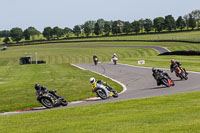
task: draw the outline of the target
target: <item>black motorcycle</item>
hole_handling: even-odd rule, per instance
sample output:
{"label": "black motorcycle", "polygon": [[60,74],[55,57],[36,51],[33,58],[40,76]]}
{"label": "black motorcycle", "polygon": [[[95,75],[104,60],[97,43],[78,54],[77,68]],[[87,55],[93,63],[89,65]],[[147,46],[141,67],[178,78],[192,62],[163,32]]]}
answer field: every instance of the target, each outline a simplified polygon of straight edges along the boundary
{"label": "black motorcycle", "polygon": [[157,81],[161,84],[166,86],[167,87],[174,86],[175,85],[173,81],[172,81],[170,77],[169,78],[166,74],[162,73],[159,73],[156,78]]}
{"label": "black motorcycle", "polygon": [[44,91],[46,92],[40,91],[39,94],[37,96],[37,100],[44,106],[47,108],[51,108],[61,106],[59,105],[65,106],[69,105],[68,104],[67,100],[63,97],[62,96],[58,96],[56,93],[56,90],[52,90],[54,91]]}

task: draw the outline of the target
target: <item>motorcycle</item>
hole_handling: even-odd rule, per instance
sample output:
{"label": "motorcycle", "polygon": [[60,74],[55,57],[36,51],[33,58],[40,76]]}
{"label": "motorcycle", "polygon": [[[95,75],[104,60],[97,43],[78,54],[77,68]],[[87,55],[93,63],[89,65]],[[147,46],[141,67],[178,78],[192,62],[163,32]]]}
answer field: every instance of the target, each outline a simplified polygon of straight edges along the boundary
{"label": "motorcycle", "polygon": [[186,70],[181,67],[176,66],[178,67],[175,68],[175,72],[176,76],[181,78],[181,81],[183,79],[187,80],[188,79],[187,75],[185,71]]}
{"label": "motorcycle", "polygon": [[67,101],[64,97],[60,96],[57,95],[55,90],[54,90],[50,92],[49,91],[45,91],[45,92],[40,91],[38,97],[37,95],[37,100],[44,106],[47,108],[51,108],[61,106],[59,105],[66,106],[68,105],[68,102]]}
{"label": "motorcycle", "polygon": [[158,79],[158,83],[159,82],[163,85],[167,87],[174,86],[175,85],[173,81],[172,81],[170,77],[169,77],[163,73],[159,73],[159,74],[156,78],[157,81]]}
{"label": "motorcycle", "polygon": [[97,56],[95,59],[94,57],[94,64],[97,65],[98,61],[98,60]]}
{"label": "motorcycle", "polygon": [[96,82],[95,83],[92,87],[93,92],[96,92],[97,96],[104,100],[110,97],[112,97],[117,98],[118,96],[118,95],[117,91],[116,91],[112,89],[110,89],[111,87],[107,85],[100,84]]}
{"label": "motorcycle", "polygon": [[118,59],[119,58],[115,57],[113,58],[112,58],[114,65],[116,65],[118,60]]}

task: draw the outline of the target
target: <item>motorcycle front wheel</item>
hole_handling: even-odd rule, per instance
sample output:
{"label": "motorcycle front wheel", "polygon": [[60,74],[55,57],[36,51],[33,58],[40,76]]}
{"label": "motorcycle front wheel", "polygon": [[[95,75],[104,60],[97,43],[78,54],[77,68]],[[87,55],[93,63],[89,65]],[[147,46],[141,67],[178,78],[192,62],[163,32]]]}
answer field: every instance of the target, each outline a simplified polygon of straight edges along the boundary
{"label": "motorcycle front wheel", "polygon": [[96,93],[100,98],[104,100],[108,98],[105,91],[101,89],[100,89],[96,91]]}
{"label": "motorcycle front wheel", "polygon": [[65,98],[61,97],[58,99],[60,100],[60,104],[63,106],[67,106],[68,104],[68,102]]}

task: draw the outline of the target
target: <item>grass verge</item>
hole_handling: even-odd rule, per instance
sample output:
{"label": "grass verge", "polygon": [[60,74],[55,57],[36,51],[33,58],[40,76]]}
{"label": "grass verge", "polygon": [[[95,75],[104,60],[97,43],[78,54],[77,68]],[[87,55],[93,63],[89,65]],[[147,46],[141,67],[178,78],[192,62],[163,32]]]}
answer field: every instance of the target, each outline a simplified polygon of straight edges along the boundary
{"label": "grass verge", "polygon": [[106,132],[113,133],[153,133],[171,133],[175,132],[182,133],[192,133],[200,131],[200,102],[199,104],[200,96],[199,98],[200,92],[189,92],[191,93],[186,93],[167,96],[148,98],[133,100],[124,101],[109,103],[90,105],[81,106],[77,107],[65,108],[54,110],[49,110],[40,112],[28,113],[16,115],[0,116],[0,131],[3,133],[9,133],[13,132],[18,133],[66,133],[91,133],[95,132],[102,133]]}

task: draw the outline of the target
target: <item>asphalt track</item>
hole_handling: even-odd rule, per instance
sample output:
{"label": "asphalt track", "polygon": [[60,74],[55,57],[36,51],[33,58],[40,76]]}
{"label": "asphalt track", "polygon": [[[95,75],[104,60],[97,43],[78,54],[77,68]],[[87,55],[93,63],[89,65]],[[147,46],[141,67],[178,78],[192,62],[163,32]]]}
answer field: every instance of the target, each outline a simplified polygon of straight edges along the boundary
{"label": "asphalt track", "polygon": [[168,70],[167,69],[165,70],[173,80],[175,82],[175,86],[169,87],[161,86],[157,86],[156,82],[152,76],[152,73],[151,68],[146,67],[142,67],[132,66],[124,64],[119,64],[115,65],[112,63],[101,63],[96,66],[92,64],[77,64],[75,65],[86,70],[88,70],[99,73],[116,80],[120,82],[126,86],[127,88],[128,89],[117,98],[113,98],[106,100],[90,101],[86,103],[80,103],[83,104],[101,102],[116,101],[132,99],[159,96],[173,94],[186,92],[195,91],[200,91],[200,86],[199,81],[200,77],[200,73],[193,72],[189,72],[189,76],[188,74],[189,79],[187,80],[181,80]]}

